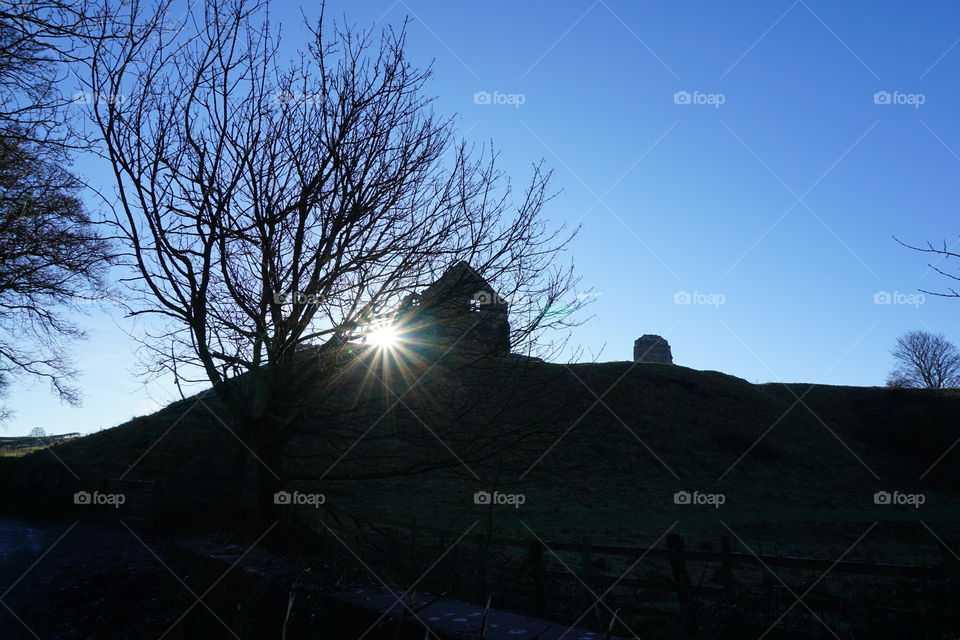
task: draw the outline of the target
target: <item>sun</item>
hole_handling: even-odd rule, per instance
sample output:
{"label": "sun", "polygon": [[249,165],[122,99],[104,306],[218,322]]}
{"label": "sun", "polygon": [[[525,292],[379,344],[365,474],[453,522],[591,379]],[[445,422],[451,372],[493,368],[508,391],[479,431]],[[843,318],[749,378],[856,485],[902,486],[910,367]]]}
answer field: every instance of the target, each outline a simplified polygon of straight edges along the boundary
{"label": "sun", "polygon": [[365,340],[367,344],[380,348],[389,348],[394,346],[399,342],[399,337],[395,326],[391,325],[382,325],[366,334]]}

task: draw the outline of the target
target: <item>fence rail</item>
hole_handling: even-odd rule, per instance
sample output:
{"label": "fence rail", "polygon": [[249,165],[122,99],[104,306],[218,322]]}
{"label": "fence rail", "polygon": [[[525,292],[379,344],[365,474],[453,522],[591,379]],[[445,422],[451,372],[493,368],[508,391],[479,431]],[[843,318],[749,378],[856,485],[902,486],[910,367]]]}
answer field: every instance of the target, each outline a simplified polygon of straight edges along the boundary
{"label": "fence rail", "polygon": [[[667,535],[667,548],[651,548],[593,544],[587,540],[580,543],[557,542],[546,546],[539,538],[515,539],[473,534],[479,551],[474,558],[463,558],[462,563],[481,568],[480,583],[484,584],[488,570],[512,570],[508,567],[486,562],[486,552],[492,549],[523,550],[529,562],[529,574],[533,581],[533,596],[540,603],[552,598],[561,601],[566,599],[551,592],[549,596],[546,581],[575,581],[604,587],[614,585],[674,592],[683,606],[690,606],[693,595],[720,596],[732,600],[735,595],[735,567],[779,568],[892,578],[936,579],[948,576],[960,577],[960,563],[955,542],[941,545],[942,565],[933,567],[899,564],[862,562],[735,552],[729,536],[721,536],[720,551],[699,551],[685,549],[683,537],[677,534]],[[383,527],[396,530],[407,547],[410,559],[423,558],[427,538],[432,536],[447,544],[460,538],[463,533],[429,525],[381,518],[371,519],[365,515],[330,505],[324,505],[327,514],[326,525],[335,532],[361,537],[381,535]],[[669,564],[672,580],[653,580],[604,575],[593,566],[592,562],[599,554],[635,560],[642,557],[664,560]],[[692,584],[687,567],[690,562],[717,563],[716,586]],[[558,552],[580,554],[579,572],[550,570],[546,566],[546,555]],[[352,521],[356,528],[344,525],[347,520]]]}

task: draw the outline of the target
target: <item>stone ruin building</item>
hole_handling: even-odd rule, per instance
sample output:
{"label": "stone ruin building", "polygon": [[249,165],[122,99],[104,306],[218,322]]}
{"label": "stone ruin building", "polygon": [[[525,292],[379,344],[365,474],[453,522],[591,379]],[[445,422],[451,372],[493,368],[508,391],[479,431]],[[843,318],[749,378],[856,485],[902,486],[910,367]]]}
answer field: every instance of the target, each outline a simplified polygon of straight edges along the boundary
{"label": "stone ruin building", "polygon": [[412,294],[405,299],[401,310],[398,314],[398,322],[413,339],[413,343],[446,349],[452,347],[460,351],[496,354],[508,353],[510,349],[510,328],[508,320],[508,305],[483,277],[478,274],[467,262],[461,261],[446,270],[439,279],[418,294]]}
{"label": "stone ruin building", "polygon": [[673,364],[672,353],[668,342],[660,336],[651,334],[646,334],[635,340],[633,351],[633,358],[635,362],[647,362]]}

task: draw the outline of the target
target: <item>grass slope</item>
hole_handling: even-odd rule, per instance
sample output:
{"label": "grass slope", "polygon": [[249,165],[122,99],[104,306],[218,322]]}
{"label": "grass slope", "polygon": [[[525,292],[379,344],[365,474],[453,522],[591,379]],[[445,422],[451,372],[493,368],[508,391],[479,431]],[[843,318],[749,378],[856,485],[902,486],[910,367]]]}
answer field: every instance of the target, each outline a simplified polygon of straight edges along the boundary
{"label": "grass slope", "polygon": [[[960,437],[960,396],[918,390],[775,384],[755,385],[728,375],[670,365],[617,362],[569,366],[513,360],[488,367],[483,373],[441,362],[381,419],[395,395],[370,391],[382,385],[366,376],[367,392],[358,392],[361,376],[345,376],[341,389],[291,442],[286,470],[319,477],[328,469],[378,469],[393,433],[418,433],[420,445],[452,461],[448,471],[371,481],[299,481],[292,488],[322,491],[330,504],[380,517],[464,530],[477,520],[506,536],[522,538],[530,527],[552,540],[576,540],[588,535],[594,543],[650,544],[673,524],[697,546],[710,547],[730,528],[756,551],[838,557],[874,522],[880,522],[848,558],[929,564],[939,558],[931,528],[943,539],[959,539],[957,449],[949,450]],[[230,430],[215,397],[193,397],[116,427],[18,458],[0,458],[0,493],[8,511],[54,511],[69,507],[74,490],[96,488],[107,477],[160,480],[166,517],[198,521],[249,503],[252,462]],[[496,426],[541,422],[550,424],[496,458],[462,465],[454,459],[475,444],[471,419],[488,412]],[[501,396],[454,419],[450,410],[496,382],[506,389],[527,394],[507,405]],[[927,502],[919,509],[873,504],[873,494],[878,491],[923,492]],[[523,507],[475,505],[472,495],[479,490],[524,494]],[[674,492],[722,493],[727,501],[720,507],[673,504]],[[332,427],[345,431],[341,442],[325,440]],[[419,376],[390,380],[399,391]],[[307,519],[319,517],[319,510],[300,510]]]}

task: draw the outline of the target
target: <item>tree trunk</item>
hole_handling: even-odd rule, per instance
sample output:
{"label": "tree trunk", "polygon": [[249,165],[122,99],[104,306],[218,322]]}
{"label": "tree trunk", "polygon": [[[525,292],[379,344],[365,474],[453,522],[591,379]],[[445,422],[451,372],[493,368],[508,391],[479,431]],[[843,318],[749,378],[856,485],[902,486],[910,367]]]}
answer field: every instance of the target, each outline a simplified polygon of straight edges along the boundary
{"label": "tree trunk", "polygon": [[263,538],[261,544],[272,550],[281,550],[287,542],[289,527],[289,520],[292,506],[279,499],[278,493],[283,491],[282,454],[287,438],[280,434],[270,432],[270,426],[263,421],[257,421],[251,434],[253,445],[255,472],[255,512],[254,535],[259,536],[269,529],[270,533]]}

